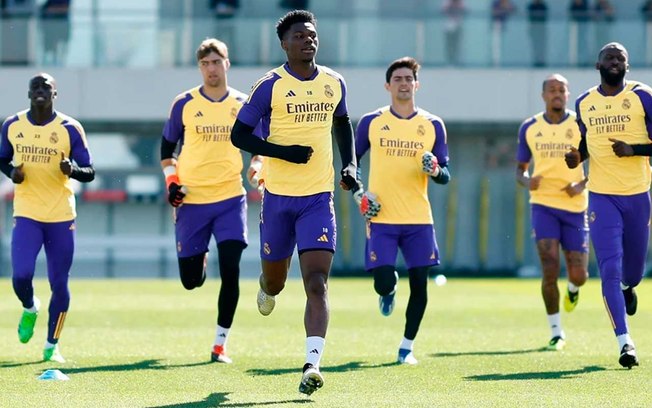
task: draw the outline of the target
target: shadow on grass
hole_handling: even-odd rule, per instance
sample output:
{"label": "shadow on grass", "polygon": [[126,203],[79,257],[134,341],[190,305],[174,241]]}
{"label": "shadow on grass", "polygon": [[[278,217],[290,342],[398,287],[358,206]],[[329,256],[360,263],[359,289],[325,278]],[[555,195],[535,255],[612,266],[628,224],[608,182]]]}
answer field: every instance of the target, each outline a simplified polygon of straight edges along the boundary
{"label": "shadow on grass", "polygon": [[198,408],[221,407],[244,407],[267,406],[290,404],[301,404],[312,403],[313,401],[309,399],[304,399],[284,400],[274,401],[243,403],[229,403],[227,396],[230,393],[213,393],[203,400],[194,402],[189,402],[159,406],[154,406],[149,408]]}
{"label": "shadow on grass", "polygon": [[[320,372],[345,372],[366,369],[379,368],[397,365],[399,364],[395,362],[379,364],[369,364],[365,362],[357,361],[335,366],[324,366],[320,367]],[[301,367],[295,367],[291,368],[265,369],[250,369],[246,371],[246,373],[254,376],[263,375],[279,375],[283,374],[296,373],[301,371]]]}
{"label": "shadow on grass", "polygon": [[216,363],[208,361],[184,364],[161,364],[160,360],[156,359],[152,359],[133,363],[125,364],[104,365],[81,367],[68,366],[67,364],[60,364],[45,362],[37,362],[51,365],[67,374],[73,374],[99,372],[117,372],[126,371],[149,370],[164,370],[180,368],[203,366]]}
{"label": "shadow on grass", "polygon": [[514,380],[554,380],[575,378],[579,375],[608,370],[606,368],[599,366],[588,366],[581,369],[575,370],[554,371],[538,372],[530,372],[506,374],[489,374],[464,377],[465,380],[474,381],[491,381]]}
{"label": "shadow on grass", "polygon": [[0,368],[8,368],[26,366],[31,365],[35,365],[43,363],[45,363],[41,360],[37,361],[25,362],[9,362],[1,361],[0,364]]}
{"label": "shadow on grass", "polygon": [[542,347],[533,349],[514,350],[492,351],[481,351],[459,352],[451,352],[435,353],[428,355],[431,357],[445,357],[468,356],[475,356],[510,355],[523,354],[544,352],[548,352],[547,347]]}

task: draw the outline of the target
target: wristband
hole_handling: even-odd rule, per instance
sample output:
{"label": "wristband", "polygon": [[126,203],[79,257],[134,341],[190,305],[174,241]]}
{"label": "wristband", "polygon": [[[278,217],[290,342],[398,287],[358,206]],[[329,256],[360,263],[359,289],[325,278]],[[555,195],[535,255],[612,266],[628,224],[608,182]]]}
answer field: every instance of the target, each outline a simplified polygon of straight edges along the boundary
{"label": "wristband", "polygon": [[166,187],[168,187],[169,189],[170,184],[175,183],[179,185],[180,185],[180,182],[177,174],[176,173],[176,167],[172,165],[170,165],[163,168],[163,172],[165,177]]}

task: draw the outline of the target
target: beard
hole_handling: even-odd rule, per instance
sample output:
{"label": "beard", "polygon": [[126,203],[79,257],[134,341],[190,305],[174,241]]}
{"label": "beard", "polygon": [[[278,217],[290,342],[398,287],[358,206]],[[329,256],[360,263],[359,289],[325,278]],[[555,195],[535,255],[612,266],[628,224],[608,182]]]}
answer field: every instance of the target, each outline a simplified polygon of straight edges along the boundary
{"label": "beard", "polygon": [[611,73],[607,68],[600,66],[600,73],[601,77],[608,85],[613,86],[617,86],[621,84],[625,76],[626,72],[625,70],[621,70],[616,74]]}

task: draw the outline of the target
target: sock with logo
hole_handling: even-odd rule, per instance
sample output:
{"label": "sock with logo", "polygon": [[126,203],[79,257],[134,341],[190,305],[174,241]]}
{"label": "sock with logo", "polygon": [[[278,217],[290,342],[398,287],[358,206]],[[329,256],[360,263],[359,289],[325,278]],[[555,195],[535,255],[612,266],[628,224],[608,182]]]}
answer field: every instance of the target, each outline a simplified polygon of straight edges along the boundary
{"label": "sock with logo", "polygon": [[315,367],[319,367],[321,358],[325,344],[325,339],[322,337],[314,336],[310,336],[306,338],[306,363],[311,364]]}
{"label": "sock with logo", "polygon": [[225,328],[218,325],[217,325],[215,338],[214,345],[219,345],[224,346],[226,343],[228,336],[230,328]]}
{"label": "sock with logo", "polygon": [[561,323],[561,318],[559,313],[548,315],[547,315],[551,331],[551,333],[552,337],[556,337],[559,336],[565,339],[565,335],[562,328]]}

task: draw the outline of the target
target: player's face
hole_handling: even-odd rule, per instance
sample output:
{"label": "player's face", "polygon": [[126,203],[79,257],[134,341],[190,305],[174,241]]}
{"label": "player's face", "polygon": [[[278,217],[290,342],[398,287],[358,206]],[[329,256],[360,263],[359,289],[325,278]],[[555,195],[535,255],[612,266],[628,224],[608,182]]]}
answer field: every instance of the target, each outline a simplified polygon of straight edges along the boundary
{"label": "player's face", "polygon": [[296,61],[309,62],[313,61],[318,50],[319,41],[316,29],[313,24],[301,22],[293,24],[287,32],[283,41],[282,42],[282,47],[285,51],[289,61]]}
{"label": "player's face", "polygon": [[389,91],[393,99],[401,100],[405,101],[410,100],[414,97],[415,92],[418,87],[418,82],[415,78],[412,69],[405,67],[394,70],[391,75],[390,82],[385,84],[385,88]]}
{"label": "player's face", "polygon": [[56,84],[53,78],[48,75],[37,75],[30,80],[29,87],[28,96],[33,106],[44,107],[51,106],[56,96]]}
{"label": "player's face", "polygon": [[628,61],[628,56],[626,51],[616,47],[605,49],[601,54],[598,62],[595,67],[600,71],[601,77],[606,83],[612,86],[617,86],[621,84],[629,68]]}
{"label": "player's face", "polygon": [[542,96],[547,109],[558,110],[565,110],[570,94],[566,83],[555,79],[549,79],[546,83],[545,87],[542,93]]}
{"label": "player's face", "polygon": [[210,87],[217,87],[223,85],[226,81],[226,73],[230,65],[229,60],[212,51],[211,53],[198,61],[199,68],[202,74],[204,85]]}

